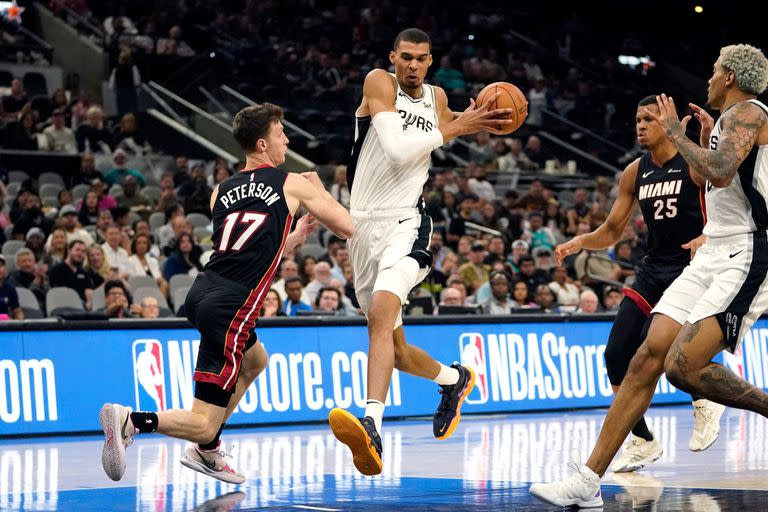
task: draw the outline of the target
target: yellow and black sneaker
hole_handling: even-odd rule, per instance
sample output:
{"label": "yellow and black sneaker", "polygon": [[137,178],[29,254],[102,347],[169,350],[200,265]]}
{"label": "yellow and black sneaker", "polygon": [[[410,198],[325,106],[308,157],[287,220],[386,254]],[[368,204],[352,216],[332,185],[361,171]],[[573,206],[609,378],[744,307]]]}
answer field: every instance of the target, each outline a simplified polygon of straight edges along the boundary
{"label": "yellow and black sneaker", "polygon": [[459,372],[459,379],[456,384],[447,386],[442,386],[439,391],[442,395],[441,401],[435,414],[433,420],[433,433],[436,438],[441,440],[449,438],[457,426],[461,418],[460,410],[463,402],[472,390],[475,383],[475,375],[471,368],[454,363],[450,366]]}
{"label": "yellow and black sneaker", "polygon": [[381,438],[371,417],[366,417],[360,420],[350,413],[340,408],[334,408],[329,415],[329,422],[333,433],[337,439],[348,446],[352,452],[354,465],[362,474],[370,476],[380,474],[383,466],[381,458],[382,448]]}

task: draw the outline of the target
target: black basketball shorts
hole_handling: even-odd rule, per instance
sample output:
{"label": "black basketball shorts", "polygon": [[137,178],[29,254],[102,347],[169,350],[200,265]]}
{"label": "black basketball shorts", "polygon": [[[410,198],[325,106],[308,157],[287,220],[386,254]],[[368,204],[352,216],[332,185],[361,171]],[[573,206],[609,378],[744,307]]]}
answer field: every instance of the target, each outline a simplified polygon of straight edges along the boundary
{"label": "black basketball shorts", "polygon": [[185,302],[187,318],[201,333],[198,357],[193,378],[196,382],[213,384],[228,393],[234,390],[244,353],[257,342],[256,335],[252,331],[258,318],[262,301],[268,289],[267,285],[251,290],[239,283],[222,277],[210,271],[206,271],[199,274],[190,289]]}
{"label": "black basketball shorts", "polygon": [[661,298],[665,291],[682,272],[686,265],[681,263],[667,264],[669,263],[643,263],[639,269],[634,282],[630,287],[625,287],[622,291],[624,295],[634,301],[640,309],[644,312],[646,316],[650,315],[651,311]]}

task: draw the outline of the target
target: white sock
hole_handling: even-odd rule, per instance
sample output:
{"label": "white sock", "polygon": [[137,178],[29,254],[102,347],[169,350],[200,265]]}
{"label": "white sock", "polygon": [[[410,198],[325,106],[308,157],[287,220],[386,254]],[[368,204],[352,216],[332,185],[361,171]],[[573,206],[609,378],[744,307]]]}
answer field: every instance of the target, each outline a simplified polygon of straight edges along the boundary
{"label": "white sock", "polygon": [[437,376],[432,380],[436,383],[443,386],[456,384],[458,381],[460,376],[458,370],[454,368],[445,365],[439,362],[440,366],[440,370]]}
{"label": "white sock", "polygon": [[381,435],[384,408],[384,404],[378,400],[368,399],[365,410],[364,417],[371,417],[374,421],[375,426],[377,431]]}

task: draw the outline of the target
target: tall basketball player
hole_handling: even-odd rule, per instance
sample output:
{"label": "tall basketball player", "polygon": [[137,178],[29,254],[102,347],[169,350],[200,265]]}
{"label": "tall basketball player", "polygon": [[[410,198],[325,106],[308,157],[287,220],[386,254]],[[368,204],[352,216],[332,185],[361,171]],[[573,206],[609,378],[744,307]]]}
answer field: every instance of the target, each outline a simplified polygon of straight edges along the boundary
{"label": "tall basketball player", "polygon": [[[708,105],[722,113],[709,137],[709,149],[702,148],[685,137],[685,127],[691,116],[680,122],[672,98],[663,94],[657,98],[658,109],[646,108],[644,112],[661,125],[676,148],[694,171],[706,180],[707,222],[703,231],[707,239],[690,264],[665,292],[653,311],[654,315],[646,338],[634,357],[605,420],[596,445],[586,464],[575,475],[561,482],[532,484],[530,491],[534,497],[557,506],[602,507],[600,480],[625,437],[650,404],[657,381],[664,371],[671,383],[682,390],[724,405],[754,411],[768,418],[768,393],[753,386],[721,365],[712,362],[712,358],[722,350],[735,352],[745,332],[768,307],[768,108],[755,98],[768,86],[768,62],[760,49],[747,45],[732,45],[722,48],[708,83]],[[691,104],[692,110],[701,118],[704,109]]]}
{"label": "tall basketball player", "polygon": [[275,168],[285,161],[288,140],[283,131],[281,108],[266,102],[259,106],[247,107],[237,114],[233,123],[234,136],[246,155],[246,167],[217,186],[211,197],[214,254],[189,291],[185,304],[188,319],[200,332],[200,347],[194,375],[195,397],[191,410],[170,410],[158,412],[132,412],[131,408],[116,404],[105,404],[100,411],[100,419],[105,435],[102,462],[105,471],[112,480],[121,480],[125,470],[125,450],[137,433],[156,432],[191,441],[181,462],[189,468],[230,483],[244,483],[245,477],[229,466],[220,448],[220,436],[225,423],[252,382],[267,365],[267,355],[263,346],[252,332],[262,303],[276,272],[283,252],[304,241],[308,233],[317,226],[310,216],[301,217],[293,233],[289,234],[294,214],[300,205],[340,237],[349,238],[355,230],[346,210],[330,196],[315,173],[294,174]]}
{"label": "tall basketball player", "polygon": [[428,176],[431,151],[458,136],[496,128],[513,121],[493,119],[511,113],[512,109],[489,110],[489,102],[476,110],[473,101],[463,113],[456,115],[448,108],[446,93],[440,88],[425,84],[424,79],[432,60],[430,38],[424,31],[412,28],[402,31],[396,38],[389,59],[396,69],[394,74],[378,69],[369,73],[365,80],[362,103],[357,110],[356,138],[348,171],[351,211],[356,234],[350,243],[350,256],[354,271],[357,298],[367,318],[369,335],[368,384],[368,400],[362,422],[348,412],[338,408],[331,411],[329,421],[334,434],[351,449],[356,467],[362,474],[373,475],[382,471],[380,434],[385,400],[393,368],[435,381],[441,387],[442,399],[433,420],[433,434],[440,440],[451,435],[459,421],[461,404],[474,385],[474,375],[470,369],[456,364],[449,367],[439,363],[419,348],[406,343],[402,323],[401,309],[407,294],[428,274],[433,257],[429,250],[433,222],[423,211],[422,190]]}

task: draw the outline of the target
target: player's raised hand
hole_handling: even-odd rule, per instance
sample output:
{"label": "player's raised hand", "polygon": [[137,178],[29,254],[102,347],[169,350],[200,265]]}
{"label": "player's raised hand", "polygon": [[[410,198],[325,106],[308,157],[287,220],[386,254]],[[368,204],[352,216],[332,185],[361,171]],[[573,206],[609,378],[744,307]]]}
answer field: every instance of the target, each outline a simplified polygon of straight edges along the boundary
{"label": "player's raised hand", "polygon": [[582,241],[580,236],[577,236],[569,241],[564,243],[557,246],[554,251],[557,263],[558,266],[562,264],[564,258],[570,255],[578,253],[582,250]]}
{"label": "player's raised hand", "polygon": [[709,149],[709,141],[715,122],[713,117],[704,109],[690,102],[689,106],[693,112],[694,117],[698,120],[701,126],[700,135],[700,146],[706,149]]}
{"label": "player's raised hand", "polygon": [[667,133],[672,129],[676,127],[684,127],[679,120],[675,105],[672,97],[665,94],[662,94],[656,97],[658,112],[655,111],[646,107],[644,108],[644,112],[651,117],[654,121],[658,122]]}
{"label": "player's raised hand", "polygon": [[687,243],[680,245],[684,249],[689,249],[691,252],[691,259],[693,259],[697,251],[707,240],[707,236],[703,234],[698,237],[692,240]]}
{"label": "player's raised hand", "polygon": [[294,232],[298,238],[296,245],[303,244],[306,240],[309,234],[317,230],[320,224],[314,216],[310,214],[307,214],[298,219]]}

